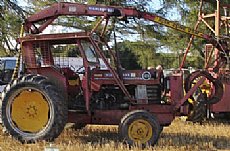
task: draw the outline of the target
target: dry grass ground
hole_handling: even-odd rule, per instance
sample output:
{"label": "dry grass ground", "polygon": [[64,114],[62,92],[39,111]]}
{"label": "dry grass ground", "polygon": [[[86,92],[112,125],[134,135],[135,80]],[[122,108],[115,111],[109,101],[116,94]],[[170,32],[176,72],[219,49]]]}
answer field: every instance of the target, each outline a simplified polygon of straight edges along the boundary
{"label": "dry grass ground", "polygon": [[[208,122],[201,124],[195,124],[181,121],[180,119],[176,119],[169,127],[164,128],[160,138],[156,146],[152,148],[150,147],[143,150],[166,150],[164,151],[173,150],[177,151],[180,150],[188,151],[201,150],[230,150],[230,123],[216,122]],[[137,147],[130,148],[118,140],[117,130],[117,126],[93,126],[89,125],[81,130],[75,131],[72,129],[66,129],[52,144],[53,146],[57,147],[61,151],[69,150],[76,151],[124,151],[129,150],[136,151],[141,149]],[[6,151],[10,150],[15,151],[22,151],[26,150],[33,151],[38,151],[42,150],[50,145],[50,143],[46,142],[39,142],[35,144],[22,144],[17,141],[13,139],[9,136],[0,132],[0,150]],[[0,127],[0,131],[3,129]]]}

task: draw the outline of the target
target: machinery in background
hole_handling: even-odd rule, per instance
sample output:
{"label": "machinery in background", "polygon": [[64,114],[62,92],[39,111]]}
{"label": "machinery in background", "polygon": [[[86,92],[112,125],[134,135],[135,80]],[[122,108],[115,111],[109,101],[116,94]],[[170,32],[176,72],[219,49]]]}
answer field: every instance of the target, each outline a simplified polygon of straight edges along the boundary
{"label": "machinery in background", "polygon": [[[230,17],[230,11],[229,13],[230,5],[228,4],[222,4],[220,0],[213,1],[216,7],[215,12],[207,14],[204,8],[205,8],[206,1],[201,0],[199,10],[197,23],[195,25],[194,29],[198,29],[199,25],[203,23],[210,31],[212,35],[214,35],[221,44],[221,47],[226,51],[220,51],[215,47],[217,46],[210,43],[207,43],[204,49],[205,58],[205,62],[203,70],[207,71],[214,77],[220,81],[223,85],[224,89],[223,96],[221,100],[215,104],[207,104],[198,102],[194,100],[194,96],[190,98],[189,104],[192,116],[187,119],[196,122],[201,121],[207,118],[213,118],[213,115],[218,117],[223,115],[227,115],[225,117],[229,118],[230,110],[229,94],[230,90],[230,85],[229,80],[230,82],[229,71],[230,63],[229,56],[230,50],[229,46],[230,40],[229,42],[230,35],[229,31],[230,23],[229,21]],[[206,80],[199,88],[202,93],[205,97],[209,97],[213,95],[213,91],[217,91],[212,87],[212,84],[209,80]],[[194,71],[196,72],[191,73],[185,81],[184,87],[186,92],[190,89],[193,84],[196,83],[199,78],[199,71]],[[190,41],[187,48],[185,52],[184,61],[186,58],[186,56],[190,49],[194,38],[194,36],[191,36]],[[182,68],[184,62],[183,60],[179,68]],[[212,26],[211,23],[215,23],[215,26]]]}

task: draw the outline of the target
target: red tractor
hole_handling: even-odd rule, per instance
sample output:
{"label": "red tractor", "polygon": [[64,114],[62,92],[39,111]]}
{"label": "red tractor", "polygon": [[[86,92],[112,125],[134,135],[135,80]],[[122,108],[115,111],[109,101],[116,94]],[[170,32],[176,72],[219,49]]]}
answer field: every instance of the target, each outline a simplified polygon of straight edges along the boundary
{"label": "red tractor", "polygon": [[[26,36],[19,38],[18,42],[21,46],[21,54],[23,71],[19,77],[14,73],[15,78],[6,88],[2,98],[2,118],[3,124],[7,131],[15,138],[23,142],[33,142],[39,140],[52,140],[59,136],[67,122],[75,123],[77,126],[89,124],[119,125],[119,134],[123,140],[129,144],[155,145],[164,126],[168,126],[172,122],[176,115],[185,114],[189,114],[189,107],[187,101],[190,97],[196,100],[200,103],[211,104],[218,102],[221,98],[223,94],[223,87],[220,81],[206,71],[199,71],[196,76],[199,77],[196,83],[190,83],[184,96],[183,81],[183,74],[180,70],[175,72],[170,76],[164,78],[162,70],[153,69],[147,70],[123,70],[115,53],[108,45],[104,38],[103,39],[110,17],[117,17],[123,20],[129,17],[135,17],[142,18],[159,23],[177,30],[203,38],[212,43],[220,52],[225,51],[219,42],[207,35],[191,30],[191,29],[165,19],[154,14],[139,11],[134,8],[125,8],[112,6],[88,5],[73,3],[64,3],[60,2],[53,5],[31,16],[25,21],[24,28],[26,32]],[[60,15],[89,16],[102,16],[102,18],[96,26],[91,32],[64,33],[50,34],[39,34]],[[54,64],[53,51],[63,45],[71,45],[78,49],[83,61],[84,69],[81,73],[75,72],[69,68],[60,68]],[[199,91],[199,87],[206,79],[211,83],[214,90],[210,97],[206,97]],[[104,49],[108,51],[114,63],[109,63],[107,58],[104,53]],[[107,70],[100,69],[99,57],[106,64]],[[104,29],[99,34],[95,32],[105,19]]]}

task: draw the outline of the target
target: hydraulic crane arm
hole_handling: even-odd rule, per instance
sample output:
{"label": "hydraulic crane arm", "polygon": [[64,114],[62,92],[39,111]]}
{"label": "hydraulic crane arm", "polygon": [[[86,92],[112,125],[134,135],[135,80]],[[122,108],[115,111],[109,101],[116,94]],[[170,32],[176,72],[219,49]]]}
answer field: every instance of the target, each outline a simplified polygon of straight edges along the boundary
{"label": "hydraulic crane arm", "polygon": [[[214,45],[219,51],[224,51],[223,47],[216,39],[211,36],[204,34],[185,26],[181,25],[176,22],[170,21],[156,14],[140,11],[135,8],[131,7],[125,7],[127,8],[115,6],[93,5],[88,5],[76,3],[59,2],[54,4],[47,8],[27,18],[25,21],[24,27],[26,32],[32,34],[37,34],[42,33],[44,29],[54,21],[57,17],[62,16],[102,16],[102,18],[91,32],[92,34],[97,27],[101,24],[104,19],[106,19],[106,24],[104,28],[101,33],[105,33],[104,32],[108,23],[108,19],[113,16],[118,18],[125,19],[129,17],[142,18],[146,20],[152,21],[168,27],[182,32],[202,38],[208,41]],[[98,47],[98,53],[103,60],[105,62],[117,83],[126,96],[128,97],[130,101],[133,101],[131,97],[124,84],[114,70],[109,64],[106,60],[104,55],[100,52]],[[195,92],[195,91],[202,82],[202,80],[198,86],[191,91],[190,91],[186,97],[176,108],[177,108],[183,104],[191,94]],[[218,89],[218,93],[222,95],[222,87],[217,87],[217,85],[215,90]],[[218,97],[218,100],[214,100],[215,102],[221,100]]]}
{"label": "hydraulic crane arm", "polygon": [[[115,6],[93,5],[88,5],[84,4],[74,3],[59,2],[54,4],[47,8],[27,18],[25,22],[25,31],[29,33],[36,34],[40,33],[49,25],[59,16],[103,16],[108,17],[112,16],[121,17],[134,17],[141,18],[155,22],[174,29],[188,34],[194,35],[198,37],[203,38],[207,40],[210,40],[210,36],[193,30],[193,29],[186,27],[175,22],[171,21],[152,13],[144,12],[140,11],[135,8],[131,7],[125,7],[127,8]],[[40,26],[38,27],[37,28],[35,24],[40,23],[38,22],[42,22]]]}
{"label": "hydraulic crane arm", "polygon": [[[25,31],[33,34],[37,34],[40,33],[58,17],[61,16],[117,16],[121,16],[121,12],[120,11],[121,7],[112,7],[97,5],[88,5],[76,3],[58,2],[60,3],[56,3],[45,9],[28,17],[25,21],[24,28],[25,26]],[[38,27],[37,28],[35,24],[40,23],[38,22],[42,22],[40,26]]]}

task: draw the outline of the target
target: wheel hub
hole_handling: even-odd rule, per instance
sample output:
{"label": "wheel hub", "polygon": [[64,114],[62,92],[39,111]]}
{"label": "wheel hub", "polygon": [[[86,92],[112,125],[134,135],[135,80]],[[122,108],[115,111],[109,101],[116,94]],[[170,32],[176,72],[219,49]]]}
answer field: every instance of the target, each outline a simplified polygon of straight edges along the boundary
{"label": "wheel hub", "polygon": [[147,143],[151,138],[153,133],[151,124],[146,120],[142,119],[138,119],[138,120],[133,121],[130,125],[128,129],[128,134],[131,140],[132,140],[137,143]]}
{"label": "wheel hub", "polygon": [[21,130],[22,131],[31,132],[36,132],[40,131],[45,127],[48,122],[49,118],[49,105],[45,97],[39,91],[26,89],[26,90],[21,91],[18,95],[13,98],[13,100],[11,108],[11,114],[12,120],[17,128]]}
{"label": "wheel hub", "polygon": [[25,113],[27,113],[29,117],[34,117],[32,118],[36,117],[37,113],[37,109],[36,106],[31,106],[31,105],[27,107],[27,112]]}

